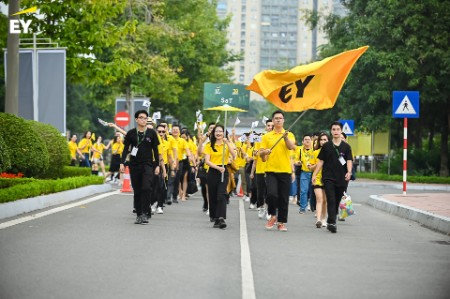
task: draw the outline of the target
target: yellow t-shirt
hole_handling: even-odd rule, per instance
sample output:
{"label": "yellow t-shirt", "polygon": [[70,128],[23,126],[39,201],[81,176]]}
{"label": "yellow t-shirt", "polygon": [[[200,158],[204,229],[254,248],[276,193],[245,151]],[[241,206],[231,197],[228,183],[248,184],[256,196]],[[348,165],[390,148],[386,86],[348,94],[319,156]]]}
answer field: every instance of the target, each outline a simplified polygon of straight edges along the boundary
{"label": "yellow t-shirt", "polygon": [[89,139],[83,138],[78,145],[78,147],[84,155],[84,153],[89,153],[90,149],[92,145],[92,141]]}
{"label": "yellow t-shirt", "polygon": [[103,143],[97,144],[99,143],[95,143],[92,147],[100,152],[93,152],[93,154],[92,158],[97,159],[99,159],[101,156],[104,150],[105,146]]}
{"label": "yellow t-shirt", "polygon": [[178,160],[180,161],[186,158],[186,149],[189,149],[188,145],[185,139],[184,139],[180,137],[177,138],[173,137],[177,145],[177,152]]}
{"label": "yellow t-shirt", "polygon": [[[317,173],[316,178],[316,180],[314,185],[317,186],[323,186],[322,177],[322,169]],[[317,149],[319,150],[314,150],[313,155],[313,163],[310,164],[317,164],[318,160],[318,156],[319,154],[321,149]]]}
{"label": "yellow t-shirt", "polygon": [[167,151],[168,142],[167,140],[160,138],[159,134],[158,136],[160,141],[160,145],[159,143],[158,148],[159,153],[162,157],[164,161],[164,164],[168,164],[168,149]]}
{"label": "yellow t-shirt", "polygon": [[116,154],[117,154],[121,155],[123,151],[124,147],[124,144],[120,142],[117,142],[112,144],[111,149],[113,155]]}
{"label": "yellow t-shirt", "polygon": [[314,159],[314,152],[313,148],[307,149],[306,150],[303,146],[301,149],[301,153],[300,157],[302,164],[302,171],[307,172],[311,172],[311,171],[307,166],[308,162],[310,164],[315,164]]}
{"label": "yellow t-shirt", "polygon": [[[188,143],[189,149],[191,152],[193,156],[193,160],[196,160],[197,152],[197,146],[193,140],[191,139],[189,139]],[[193,166],[192,162],[191,161],[191,166]]]}
{"label": "yellow t-shirt", "polygon": [[[229,148],[224,144],[220,145],[220,146],[216,144],[214,148],[215,148],[216,152],[214,152],[211,146],[211,143],[207,143],[204,147],[204,153],[205,155],[209,155],[211,164],[212,163],[221,166],[223,161],[224,164],[228,164],[228,158],[230,154]],[[225,145],[225,153],[223,156],[223,149]]]}
{"label": "yellow t-shirt", "polygon": [[76,159],[77,147],[78,149],[77,143],[72,141],[69,141],[68,144],[69,149],[70,153],[72,159]]}
{"label": "yellow t-shirt", "polygon": [[243,157],[243,149],[242,151],[243,144],[241,141],[237,141],[236,143],[235,141],[235,145],[237,152],[235,162],[237,167],[240,168],[245,166],[245,160]]}
{"label": "yellow t-shirt", "polygon": [[258,174],[265,174],[266,162],[262,161],[262,159],[259,154],[259,151],[261,147],[261,143],[260,142],[256,142],[258,143],[255,143],[255,151],[257,151],[257,153],[255,157],[256,165],[255,173]]}
{"label": "yellow t-shirt", "polygon": [[[281,140],[273,149],[266,162],[266,172],[285,173],[292,173],[291,160],[291,151],[288,149],[284,140]],[[270,149],[282,136],[285,132],[284,128],[283,131],[277,134],[274,130],[263,135],[260,148],[263,149]],[[290,141],[295,142],[295,137],[290,131],[287,136]]]}

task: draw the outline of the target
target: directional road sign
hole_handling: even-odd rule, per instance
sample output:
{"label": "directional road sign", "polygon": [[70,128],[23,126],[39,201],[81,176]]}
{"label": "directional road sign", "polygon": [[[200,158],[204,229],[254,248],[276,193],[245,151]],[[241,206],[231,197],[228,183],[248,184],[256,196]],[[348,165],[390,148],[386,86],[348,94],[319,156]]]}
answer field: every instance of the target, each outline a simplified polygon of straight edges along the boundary
{"label": "directional road sign", "polygon": [[348,136],[354,136],[354,120],[339,120],[340,124],[341,122],[343,126],[343,130],[342,131]]}
{"label": "directional road sign", "polygon": [[419,100],[419,91],[393,91],[393,118],[419,118],[419,107],[420,109]]}

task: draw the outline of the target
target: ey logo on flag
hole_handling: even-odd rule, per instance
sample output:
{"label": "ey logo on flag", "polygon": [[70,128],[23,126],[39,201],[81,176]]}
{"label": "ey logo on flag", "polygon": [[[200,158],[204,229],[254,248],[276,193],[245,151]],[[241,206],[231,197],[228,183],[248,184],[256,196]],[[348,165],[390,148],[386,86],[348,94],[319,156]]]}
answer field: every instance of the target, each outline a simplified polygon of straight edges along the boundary
{"label": "ey logo on flag", "polygon": [[[12,34],[28,33],[29,31],[29,25],[30,27],[32,21],[30,20],[26,20],[26,21],[19,19],[10,19],[9,29],[9,33]],[[37,11],[37,7],[35,5],[34,7],[20,11],[11,15],[11,16],[15,16],[27,13],[34,13]]]}

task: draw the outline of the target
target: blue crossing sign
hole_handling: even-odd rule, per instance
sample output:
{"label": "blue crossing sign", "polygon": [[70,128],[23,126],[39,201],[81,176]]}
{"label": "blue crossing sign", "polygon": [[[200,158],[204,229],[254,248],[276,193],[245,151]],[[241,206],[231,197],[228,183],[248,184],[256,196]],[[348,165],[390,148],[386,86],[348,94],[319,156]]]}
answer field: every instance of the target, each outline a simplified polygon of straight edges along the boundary
{"label": "blue crossing sign", "polygon": [[419,91],[393,91],[393,107],[392,114],[394,118],[419,118],[420,105],[419,104]]}
{"label": "blue crossing sign", "polygon": [[341,122],[343,126],[342,132],[343,132],[348,136],[354,136],[354,120],[339,120],[340,124]]}

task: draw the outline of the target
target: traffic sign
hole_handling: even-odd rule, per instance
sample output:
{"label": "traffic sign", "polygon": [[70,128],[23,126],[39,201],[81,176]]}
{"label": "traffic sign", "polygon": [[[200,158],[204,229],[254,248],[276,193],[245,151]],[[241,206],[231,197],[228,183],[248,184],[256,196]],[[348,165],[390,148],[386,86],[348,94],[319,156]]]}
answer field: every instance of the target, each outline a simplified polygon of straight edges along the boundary
{"label": "traffic sign", "polygon": [[115,116],[114,121],[115,119],[115,122],[118,126],[123,127],[127,126],[130,122],[130,116],[127,112],[123,111],[119,111]]}
{"label": "traffic sign", "polygon": [[246,86],[241,84],[210,83],[204,83],[204,88],[203,109],[211,108],[213,107],[222,106],[226,104],[233,107],[238,108],[245,110],[249,110],[249,101],[250,91],[246,89]]}
{"label": "traffic sign", "polygon": [[393,118],[419,118],[419,107],[420,109],[419,100],[419,91],[393,91]]}
{"label": "traffic sign", "polygon": [[340,124],[341,122],[343,126],[343,133],[344,133],[348,136],[354,136],[354,120],[339,120]]}

